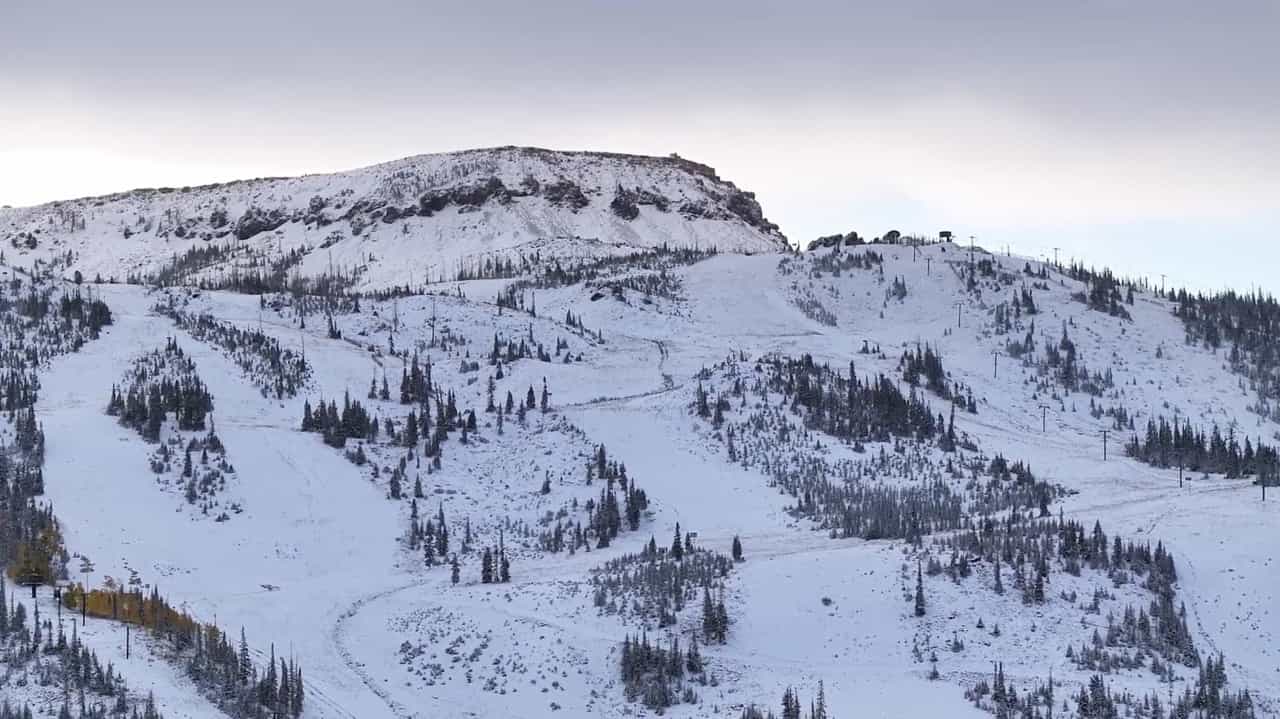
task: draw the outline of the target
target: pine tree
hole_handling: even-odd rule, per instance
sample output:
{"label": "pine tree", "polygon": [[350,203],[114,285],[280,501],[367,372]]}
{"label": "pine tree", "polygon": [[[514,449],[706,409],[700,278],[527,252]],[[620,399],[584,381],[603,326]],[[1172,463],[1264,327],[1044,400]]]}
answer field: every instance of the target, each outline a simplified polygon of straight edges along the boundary
{"label": "pine tree", "polygon": [[781,719],[801,719],[801,711],[799,699],[794,689],[790,687],[785,689],[782,704],[782,714]]}
{"label": "pine tree", "polygon": [[677,561],[683,560],[684,554],[684,542],[683,544],[679,523],[677,522],[675,526],[673,542],[671,546],[671,553],[673,558]]}
{"label": "pine tree", "polygon": [[457,585],[460,581],[460,566],[456,554],[450,558],[451,576],[451,580],[452,584]]}
{"label": "pine tree", "polygon": [[733,538],[731,551],[733,560],[737,562],[743,561],[743,551],[740,539],[736,534]]}
{"label": "pine tree", "polygon": [[717,613],[709,591],[709,587],[704,587],[703,612],[702,622],[704,638],[708,643],[712,643],[716,642],[719,633],[717,627]]}
{"label": "pine tree", "polygon": [[248,645],[244,629],[242,626],[239,650],[239,680],[242,685],[247,684],[252,668],[252,663]]}
{"label": "pine tree", "polygon": [[920,617],[924,616],[926,612],[925,605],[925,600],[923,587],[921,563],[918,559],[917,574],[917,583],[914,601],[914,610],[915,616]]}

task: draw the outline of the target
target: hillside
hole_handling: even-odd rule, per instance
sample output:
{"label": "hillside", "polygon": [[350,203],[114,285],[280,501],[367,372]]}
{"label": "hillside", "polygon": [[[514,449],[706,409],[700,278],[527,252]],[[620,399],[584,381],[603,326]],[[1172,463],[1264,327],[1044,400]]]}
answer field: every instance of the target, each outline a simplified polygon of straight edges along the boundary
{"label": "hillside", "polygon": [[509,274],[508,264],[615,255],[663,246],[738,252],[770,252],[785,248],[785,237],[765,217],[753,195],[718,177],[712,168],[679,158],[505,147],[413,157],[338,174],[251,180],[198,187],[140,189],[111,195],[0,211],[0,233],[8,263],[29,268],[39,260],[68,278],[76,271],[89,278],[219,284],[253,282],[279,287],[288,282],[330,277],[347,288],[367,290],[453,279],[462,274]]}
{"label": "hillside", "polygon": [[[152,592],[235,638],[243,626],[255,673],[269,656],[298,661],[306,683],[302,717],[765,717],[933,717],[1280,716],[1274,536],[1280,502],[1258,485],[1275,474],[1278,437],[1266,376],[1248,376],[1267,346],[1204,336],[1178,296],[1104,274],[952,245],[837,245],[799,254],[768,251],[780,236],[740,219],[696,220],[642,205],[637,220],[618,219],[596,197],[571,218],[731,233],[736,251],[693,252],[694,243],[634,239],[592,260],[593,243],[573,243],[579,263],[511,270],[512,276],[445,281],[411,293],[262,294],[39,279],[16,271],[2,316],[43,327],[38,395],[3,428],[10,447],[39,427],[43,439],[15,457],[42,470],[42,487],[11,483],[49,514],[20,513],[23,528],[56,525],[67,554],[46,556],[48,571],[70,582]],[[163,716],[252,716],[279,699],[232,704],[189,668],[194,650],[138,625],[145,651],[124,659],[119,618],[90,618],[81,639],[120,671],[135,702],[150,690]],[[561,163],[667,179],[661,187],[727,191],[704,172],[667,160],[555,155]],[[397,172],[395,164],[345,175],[245,185],[301,198],[350,179],[347,209]],[[61,655],[10,653],[0,695],[56,711],[63,700],[56,687],[17,680]],[[112,315],[104,326],[69,300],[43,314],[23,299],[31,288],[103,302]],[[531,150],[484,151],[503,173],[555,166]],[[477,204],[496,223],[546,195]],[[357,287],[400,282],[389,260]],[[397,224],[333,244],[389,242]],[[27,612],[55,616],[48,588]],[[38,546],[35,531],[11,537],[14,547]],[[283,236],[309,232],[301,221],[280,226]],[[793,692],[802,710],[779,712]]]}

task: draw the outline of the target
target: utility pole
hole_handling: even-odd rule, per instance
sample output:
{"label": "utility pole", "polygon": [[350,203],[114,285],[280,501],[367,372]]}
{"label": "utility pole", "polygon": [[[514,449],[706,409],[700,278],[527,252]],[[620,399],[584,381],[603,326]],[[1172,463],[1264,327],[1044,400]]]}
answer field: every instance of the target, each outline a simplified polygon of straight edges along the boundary
{"label": "utility pole", "polygon": [[1047,410],[1049,407],[1049,405],[1043,403],[1038,406],[1042,409],[1042,432],[1047,432]]}
{"label": "utility pole", "polygon": [[955,304],[957,311],[957,328],[961,328],[961,312],[964,302],[962,301],[957,301],[953,304]]}
{"label": "utility pole", "polygon": [[1061,267],[1059,262],[1058,255],[1060,249],[1058,246],[1053,248],[1055,256],[1054,264],[1057,269],[1061,272]]}
{"label": "utility pole", "polygon": [[998,375],[998,362],[999,350],[992,350],[993,362],[993,378],[996,378]]}
{"label": "utility pole", "polygon": [[931,257],[926,257],[927,276],[931,276]]}
{"label": "utility pole", "polygon": [[1108,430],[1102,430],[1101,432],[1103,439],[1103,460],[1106,461],[1107,457],[1107,446]]}

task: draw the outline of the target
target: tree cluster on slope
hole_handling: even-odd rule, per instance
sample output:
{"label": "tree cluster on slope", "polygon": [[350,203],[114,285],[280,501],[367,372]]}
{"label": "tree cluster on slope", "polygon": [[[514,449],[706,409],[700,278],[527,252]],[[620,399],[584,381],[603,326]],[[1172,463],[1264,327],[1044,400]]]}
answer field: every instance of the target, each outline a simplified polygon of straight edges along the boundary
{"label": "tree cluster on slope", "polygon": [[37,274],[25,281],[15,275],[0,285],[0,337],[4,337],[6,349],[0,352],[0,405],[12,427],[14,443],[8,452],[0,453],[0,564],[11,578],[26,583],[48,583],[66,576],[67,552],[63,543],[62,532],[50,503],[37,501],[44,493],[43,468],[45,437],[35,411],[40,385],[37,371],[58,355],[74,352],[99,336],[101,328],[111,323],[111,310],[100,300],[87,300],[78,291],[53,299],[61,283]]}
{"label": "tree cluster on slope", "polygon": [[[1072,295],[1073,299],[1085,303],[1090,309],[1124,319],[1132,319],[1126,305],[1134,304],[1134,283],[1120,280],[1107,268],[1100,271],[1085,268],[1082,264],[1072,263],[1065,272],[1071,278],[1086,284],[1086,290]],[[1126,290],[1123,294],[1121,288]]]}
{"label": "tree cluster on slope", "polygon": [[940,352],[927,345],[922,348],[917,345],[915,351],[905,350],[899,362],[899,367],[902,371],[904,380],[913,388],[919,386],[923,377],[925,388],[942,398],[954,401],[972,414],[977,414],[977,405],[971,391],[960,382],[952,383],[943,365]]}
{"label": "tree cluster on slope", "polygon": [[[143,697],[129,691],[127,684],[110,662],[104,662],[80,640],[77,622],[71,621],[71,635],[67,635],[61,621],[55,626],[51,619],[40,616],[37,604],[33,616],[29,617],[25,603],[9,602],[5,580],[0,576],[0,666],[5,667],[5,676],[0,678],[0,694],[7,684],[18,686],[32,682],[40,686],[57,686],[63,690],[63,702],[59,712],[59,718],[105,719],[109,716],[160,719],[151,696]],[[31,717],[29,708],[10,707],[0,703],[0,718]]]}
{"label": "tree cluster on slope", "polygon": [[264,396],[274,395],[278,399],[294,396],[311,382],[312,370],[300,352],[284,347],[277,339],[258,330],[240,328],[233,324],[221,321],[206,313],[190,314],[165,304],[158,304],[154,309],[169,316],[179,326],[198,340],[214,345],[237,364],[248,379],[256,385]]}
{"label": "tree cluster on slope", "polygon": [[178,430],[205,430],[207,414],[213,410],[213,397],[200,378],[193,360],[189,358],[173,338],[169,338],[163,349],[149,352],[134,359],[123,380],[124,390],[114,385],[106,409],[108,415],[118,417],[121,424],[135,430],[145,439],[152,442],[159,441],[160,433],[169,413],[174,414]]}
{"label": "tree cluster on slope", "polygon": [[660,272],[684,265],[691,265],[716,255],[715,248],[673,248],[665,243],[658,247],[617,255],[569,260],[562,258],[544,258],[538,253],[519,256],[516,261],[487,258],[480,262],[480,267],[460,268],[455,276],[456,280],[483,279],[506,279],[523,278],[507,286],[519,293],[526,289],[545,289],[575,285],[594,281],[598,282],[619,276],[631,271],[645,271]]}
{"label": "tree cluster on slope", "polygon": [[1069,392],[1081,391],[1093,396],[1099,396],[1114,385],[1114,376],[1109,366],[1104,372],[1091,371],[1079,357],[1077,348],[1068,331],[1070,321],[1064,321],[1062,335],[1056,343],[1048,336],[1040,338],[1044,351],[1041,356],[1036,356],[1035,323],[1033,319],[1023,341],[1009,341],[1005,350],[1012,356],[1021,358],[1024,366],[1034,369],[1039,379],[1036,386],[1037,392],[1049,393],[1057,399],[1056,387],[1060,387]]}
{"label": "tree cluster on slope", "polygon": [[[934,416],[915,390],[905,397],[888,378],[854,382],[806,358],[799,361],[777,359],[746,365],[734,360],[720,366],[717,381],[726,389],[715,398],[701,383],[695,391],[692,412],[707,419],[726,449],[730,461],[760,470],[782,491],[796,498],[793,514],[812,519],[835,536],[916,539],[925,534],[961,528],[973,517],[1014,507],[1038,508],[1042,515],[1061,490],[1036,478],[1026,465],[983,456],[955,431],[955,417]],[[864,442],[882,442],[884,446],[870,456],[829,458],[828,442],[852,449],[855,455],[867,453]],[[886,482],[892,478],[908,479],[906,483]]]}
{"label": "tree cluster on slope", "polygon": [[1195,680],[1177,694],[1170,694],[1166,700],[1158,690],[1136,695],[1128,691],[1114,692],[1102,675],[1095,674],[1075,693],[1055,705],[1055,682],[1051,676],[1047,683],[1035,683],[1020,695],[1012,681],[1005,677],[1002,663],[995,663],[991,680],[981,679],[966,691],[966,696],[976,706],[993,714],[999,719],[1051,719],[1055,716],[1073,716],[1079,719],[1119,719],[1126,716],[1136,719],[1252,719],[1256,717],[1254,703],[1248,690],[1230,693],[1226,688],[1225,660],[1220,656],[1206,661]]}
{"label": "tree cluster on slope", "polygon": [[1255,444],[1246,436],[1242,447],[1232,428],[1224,435],[1215,423],[1209,434],[1192,427],[1188,419],[1177,425],[1171,424],[1164,416],[1149,421],[1142,437],[1135,433],[1125,447],[1129,456],[1151,465],[1162,468],[1181,467],[1194,472],[1219,473],[1231,478],[1266,475],[1272,479],[1280,469],[1280,456],[1275,448],[1259,441]]}
{"label": "tree cluster on slope", "polygon": [[[733,566],[732,560],[725,555],[694,545],[691,536],[685,535],[673,540],[672,548],[658,546],[652,538],[641,552],[614,558],[592,571],[593,604],[604,614],[617,615],[631,621],[659,628],[674,626],[681,611],[703,599],[704,642],[722,642],[728,626],[723,593],[725,580]],[[682,544],[679,550],[674,549],[674,541]]]}
{"label": "tree cluster on slope", "polygon": [[1172,314],[1182,321],[1187,345],[1198,344],[1212,350],[1228,347],[1227,360],[1232,370],[1247,380],[1257,399],[1251,408],[1260,415],[1275,420],[1280,418],[1280,337],[1280,303],[1271,295],[1260,292],[1242,293],[1231,290],[1194,294],[1182,289],[1167,296],[1175,303]]}
{"label": "tree cluster on slope", "polygon": [[337,449],[344,448],[348,439],[371,440],[378,436],[378,423],[358,400],[352,400],[349,394],[345,392],[342,407],[340,411],[335,400],[330,400],[327,404],[321,401],[314,411],[309,400],[304,402],[301,430],[305,432],[315,432],[321,434],[326,444]]}
{"label": "tree cluster on slope", "polygon": [[66,609],[96,617],[138,626],[155,638],[168,644],[173,651],[171,661],[180,664],[205,697],[234,719],[276,719],[301,716],[305,693],[301,666],[291,659],[277,658],[273,646],[265,663],[254,662],[244,630],[237,645],[217,625],[204,623],[172,605],[153,588],[149,595],[137,590],[130,592],[115,588],[86,590],[78,585],[63,591],[62,600]]}
{"label": "tree cluster on slope", "polygon": [[[197,507],[205,517],[223,507],[218,497],[235,477],[236,471],[228,459],[225,447],[211,425],[209,431],[199,436],[183,437],[180,432],[169,437],[152,453],[150,461],[152,471],[158,476],[158,482],[163,486],[180,488],[187,504]],[[216,514],[216,521],[227,521],[230,517],[226,510],[239,514],[243,510],[236,502]]]}
{"label": "tree cluster on slope", "polygon": [[792,687],[787,687],[784,691],[781,703],[781,715],[775,715],[772,711],[761,709],[752,704],[742,709],[739,719],[834,719],[826,704],[825,689],[820,679],[816,695],[810,703],[808,712],[804,712],[803,705],[798,692]]}
{"label": "tree cluster on slope", "polygon": [[640,701],[647,707],[660,713],[677,704],[695,704],[699,699],[691,682],[708,683],[706,668],[695,639],[687,651],[681,648],[678,637],[672,637],[665,648],[656,642],[651,642],[645,632],[639,637],[626,636],[621,646],[619,667],[627,701]]}
{"label": "tree cluster on slope", "polygon": [[555,553],[566,551],[572,554],[580,549],[589,549],[592,543],[597,548],[607,548],[625,528],[633,532],[639,529],[642,517],[649,505],[648,495],[627,474],[625,465],[609,458],[608,451],[603,443],[596,447],[594,456],[586,468],[586,482],[603,481],[598,499],[591,499],[584,503],[586,521],[567,521],[557,518],[554,526],[543,531],[539,537],[539,544],[544,551]]}

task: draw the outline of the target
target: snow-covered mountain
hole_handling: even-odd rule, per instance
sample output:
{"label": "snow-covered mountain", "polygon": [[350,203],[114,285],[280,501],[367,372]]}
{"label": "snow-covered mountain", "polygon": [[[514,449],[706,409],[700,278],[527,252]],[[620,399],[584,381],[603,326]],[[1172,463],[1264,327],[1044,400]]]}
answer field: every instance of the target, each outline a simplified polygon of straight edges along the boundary
{"label": "snow-covered mountain", "polygon": [[[46,238],[84,242],[107,214],[184,197],[240,197],[222,229],[247,235],[234,246],[301,248],[368,197],[384,197],[405,168],[452,167],[465,178],[403,193],[419,210],[312,250],[287,271],[323,274],[362,252],[375,255],[355,281],[260,293],[207,288],[235,262],[247,273],[256,255],[199,256],[165,278],[206,288],[94,282],[88,247],[47,275],[0,267],[4,423],[0,423],[0,554],[11,576],[98,589],[76,631],[53,623],[79,611],[77,589],[65,589],[61,616],[48,588],[7,592],[27,628],[38,609],[47,641],[0,626],[0,695],[53,715],[83,686],[88,702],[144,706],[149,693],[164,717],[255,716],[299,707],[282,681],[305,681],[304,718],[665,716],[728,719],[855,717],[1280,717],[1274,543],[1280,458],[1280,304],[1258,296],[1193,297],[1100,272],[938,242],[864,244],[850,233],[793,253],[755,211],[731,210],[733,187],[682,161],[507,149],[412,160],[344,175],[105,199],[76,231],[41,232],[22,262],[44,255]],[[469,253],[523,236],[513,223],[533,207],[539,219],[639,233],[611,240],[552,239],[540,251],[574,261],[473,265],[397,292],[366,292],[405,282],[424,228],[452,222]],[[119,673],[119,681],[84,681],[59,645],[59,628]],[[167,260],[156,222],[141,235],[111,237],[141,267],[162,268]],[[250,203],[311,216],[263,230]],[[574,212],[552,184],[569,177],[589,201]],[[666,212],[630,189],[613,209],[617,188],[663,187]],[[58,213],[52,206],[9,213],[41,226]],[[686,217],[676,195],[729,215]],[[528,194],[506,196],[525,172],[539,173]],[[195,643],[187,633],[195,621],[213,623]],[[148,595],[174,612],[137,609]],[[83,285],[62,278],[82,266]]]}
{"label": "snow-covered mountain", "polygon": [[0,211],[0,233],[8,263],[29,267],[37,260],[89,277],[116,278],[156,276],[179,257],[188,257],[166,280],[221,282],[239,274],[278,272],[293,277],[343,276],[345,284],[364,289],[423,283],[486,271],[486,263],[621,254],[664,245],[744,253],[777,251],[786,247],[784,235],[765,217],[754,195],[719,177],[711,167],[677,157],[656,157],[590,152],[563,152],[524,147],[506,147],[412,157],[338,174],[249,180],[197,187],[145,189]]}

